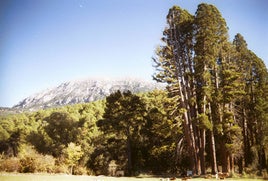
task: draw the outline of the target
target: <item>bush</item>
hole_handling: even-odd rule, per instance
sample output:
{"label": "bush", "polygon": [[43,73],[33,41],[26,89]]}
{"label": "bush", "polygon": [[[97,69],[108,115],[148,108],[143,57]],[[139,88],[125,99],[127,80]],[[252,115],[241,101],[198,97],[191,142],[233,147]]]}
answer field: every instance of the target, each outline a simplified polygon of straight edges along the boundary
{"label": "bush", "polygon": [[20,164],[21,166],[19,171],[23,173],[31,173],[35,172],[36,168],[35,170],[34,159],[35,158],[30,157],[26,156],[28,157],[24,157],[20,159]]}
{"label": "bush", "polygon": [[0,171],[7,172],[18,172],[20,169],[20,162],[18,158],[16,157],[12,157],[5,159],[1,159],[0,162]]}
{"label": "bush", "polygon": [[55,163],[55,158],[53,156],[49,155],[37,155],[37,156],[34,162],[35,167],[35,171],[38,172],[43,172],[52,173],[54,171]]}
{"label": "bush", "polygon": [[20,159],[20,172],[27,173],[42,172],[46,172],[50,173],[53,172],[55,165],[55,159],[53,156],[47,155],[43,155],[38,153],[32,146],[24,145],[23,145],[20,151],[19,157]]}
{"label": "bush", "polygon": [[88,163],[89,168],[91,168],[97,176],[98,175],[107,175],[109,174],[108,170],[109,162],[109,157],[106,155],[102,153],[96,156],[95,154],[92,160]]}
{"label": "bush", "polygon": [[56,165],[54,168],[54,173],[63,173],[68,174],[69,172],[68,166],[64,164],[59,164],[61,165]]}
{"label": "bush", "polygon": [[78,166],[79,167],[74,167],[73,173],[75,174],[73,175],[87,175],[88,173],[88,171],[86,167]]}

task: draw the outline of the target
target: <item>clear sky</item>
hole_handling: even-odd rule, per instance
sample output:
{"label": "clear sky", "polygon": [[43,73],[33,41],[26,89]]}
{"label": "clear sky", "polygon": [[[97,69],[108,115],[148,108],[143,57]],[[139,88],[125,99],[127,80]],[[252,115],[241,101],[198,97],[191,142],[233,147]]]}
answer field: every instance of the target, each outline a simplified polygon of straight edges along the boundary
{"label": "clear sky", "polygon": [[138,77],[150,80],[154,71],[151,58],[157,45],[159,44],[166,22],[165,18],[170,7],[177,5],[188,10],[191,14],[195,13],[198,4],[202,2],[213,4],[219,9],[226,21],[229,28],[230,40],[238,32],[242,34],[248,43],[248,48],[253,51],[268,64],[268,0],[206,0],[202,1],[196,0],[0,0],[0,106],[10,107],[16,104],[24,98],[49,87],[53,87],[65,81],[89,77]]}

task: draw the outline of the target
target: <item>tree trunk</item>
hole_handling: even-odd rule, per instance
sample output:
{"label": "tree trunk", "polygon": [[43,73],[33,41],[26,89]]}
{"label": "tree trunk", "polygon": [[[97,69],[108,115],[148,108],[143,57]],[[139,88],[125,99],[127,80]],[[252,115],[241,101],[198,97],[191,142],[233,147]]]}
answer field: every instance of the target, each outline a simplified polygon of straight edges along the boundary
{"label": "tree trunk", "polygon": [[233,175],[235,171],[234,158],[232,152],[229,156],[230,167],[229,172],[231,175],[232,176]]}
{"label": "tree trunk", "polygon": [[[191,119],[190,112],[191,111],[189,106],[190,105],[186,102],[190,100],[187,94],[188,92],[186,86],[187,86],[185,80],[183,69],[181,65],[180,59],[176,52],[180,50],[179,43],[177,39],[176,28],[175,24],[173,24],[173,27],[174,33],[171,28],[171,34],[176,42],[172,45],[174,46],[173,51],[174,59],[177,64],[175,75],[176,75],[179,86],[179,90],[180,102],[181,108],[185,109],[186,111],[185,110],[183,114],[184,124],[184,130],[188,146],[190,150],[191,156],[193,159],[193,161],[191,161],[191,165],[194,174],[199,174],[200,172],[200,168],[198,162],[198,152],[195,140],[195,134]],[[174,12],[173,14],[173,20],[174,18]]]}
{"label": "tree trunk", "polygon": [[210,140],[211,144],[210,147],[210,151],[212,155],[211,163],[212,173],[214,174],[218,173],[217,157],[216,152],[216,147],[214,131],[214,126],[217,122],[217,121],[221,122],[222,120],[221,116],[219,114],[219,108],[218,103],[209,103],[209,111],[210,119],[212,127],[212,130],[210,130]]}
{"label": "tree trunk", "polygon": [[228,166],[229,168],[229,161],[227,151],[225,147],[225,144],[222,140],[221,143],[220,147],[221,151],[221,156],[222,168],[222,172],[227,172],[229,171]]}
{"label": "tree trunk", "polygon": [[206,137],[206,131],[207,130],[203,129],[199,132],[201,132],[201,140],[200,153],[201,169],[201,174],[204,175],[206,174],[205,159],[205,153]]}
{"label": "tree trunk", "polygon": [[128,175],[131,176],[132,176],[132,158],[131,147],[130,132],[129,128],[127,128],[127,165]]}
{"label": "tree trunk", "polygon": [[[246,116],[245,110],[243,107],[243,112],[242,119],[243,125],[242,129],[243,139],[244,151],[243,149],[244,153],[244,158],[243,156],[244,161],[243,161],[246,168],[248,166],[249,162],[249,155],[250,151],[248,137],[247,131],[248,131],[247,121]],[[240,165],[243,166],[243,165],[244,164]],[[243,171],[243,168],[242,169]]]}
{"label": "tree trunk", "polygon": [[211,162],[212,168],[212,174],[214,174],[218,173],[217,164],[216,150],[215,145],[215,140],[213,131],[212,129],[210,137],[211,139],[211,144],[212,160],[212,164]]}
{"label": "tree trunk", "polygon": [[73,167],[75,166],[71,165],[70,170],[70,174],[73,175]]}
{"label": "tree trunk", "polygon": [[238,162],[239,174],[242,174],[244,169],[244,161],[242,157],[241,156],[238,160]]}

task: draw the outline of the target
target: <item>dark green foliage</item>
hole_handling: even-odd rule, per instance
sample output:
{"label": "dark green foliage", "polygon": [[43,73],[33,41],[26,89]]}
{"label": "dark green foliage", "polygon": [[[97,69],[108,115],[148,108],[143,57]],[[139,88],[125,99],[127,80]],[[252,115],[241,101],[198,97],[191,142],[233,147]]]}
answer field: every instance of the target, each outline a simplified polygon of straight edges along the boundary
{"label": "dark green foliage", "polygon": [[264,64],[262,60],[256,56],[253,52],[247,49],[247,44],[242,35],[237,33],[233,42],[239,55],[237,55],[239,59],[237,66],[242,73],[241,80],[243,83],[244,96],[238,103],[241,117],[240,122],[242,129],[243,141],[244,145],[243,149],[244,155],[243,160],[246,166],[253,165],[253,169],[261,171],[262,169],[267,168],[267,163],[264,162],[267,156],[267,147],[263,146],[267,144],[267,128],[268,98],[267,94],[268,90],[267,88],[268,84],[268,76],[267,69]]}
{"label": "dark green foliage", "polygon": [[1,127],[3,132],[0,133],[1,137],[0,144],[0,152],[4,152],[6,154],[10,156],[17,156],[20,142],[25,139],[26,135],[31,131],[32,122],[30,122],[28,118],[25,114],[21,114],[17,116],[11,115],[6,117],[6,116],[0,118],[0,128],[1,130]]}
{"label": "dark green foliage", "polygon": [[167,173],[174,173],[178,170],[177,165],[179,161],[179,155],[177,151],[179,143],[181,140],[181,136],[183,133],[181,125],[181,120],[174,112],[174,108],[171,103],[173,103],[173,99],[169,98],[168,93],[169,92],[156,90],[151,92],[144,95],[144,98],[147,104],[148,115],[146,129],[147,127],[146,133],[148,140],[148,163],[149,167],[154,173],[158,174],[162,172]]}
{"label": "dark green foliage", "polygon": [[141,144],[142,138],[142,134],[141,130],[145,124],[145,105],[142,101],[138,95],[134,95],[130,92],[122,92],[118,91],[107,97],[106,101],[106,106],[104,116],[103,114],[103,119],[98,121],[98,125],[100,129],[107,134],[108,139],[107,143],[110,145],[114,145],[113,150],[112,156],[111,160],[116,160],[120,165],[124,165],[124,169],[126,170],[129,175],[133,175],[134,168],[139,168],[140,166],[139,158],[141,153],[139,150]]}
{"label": "dark green foliage", "polygon": [[[228,40],[228,30],[226,22],[216,7],[208,4],[202,3],[198,7],[194,17],[187,12],[176,6],[171,8],[167,16],[167,26],[163,33],[163,45],[156,49],[156,56],[153,60],[155,64],[156,70],[154,78],[158,81],[167,83],[167,89],[174,102],[170,102],[170,107],[174,106],[173,109],[182,120],[185,143],[193,162],[188,165],[194,172],[194,174],[205,174],[207,164],[211,167],[213,173],[217,173],[218,165],[222,165],[222,172],[234,172],[234,164],[238,164],[241,174],[243,169],[243,165],[248,166],[253,162],[258,162],[257,166],[260,171],[268,166],[265,162],[268,148],[263,145],[267,142],[267,121],[267,81],[268,77],[267,70],[262,60],[257,57],[254,53],[247,49],[247,44],[241,34],[237,34],[232,45]],[[256,154],[253,154],[249,147],[256,146]]]}
{"label": "dark green foliage", "polygon": [[145,172],[159,174],[185,174],[187,170],[192,170],[194,174],[205,174],[208,168],[214,173],[220,171],[233,173],[237,164],[240,174],[250,170],[261,174],[264,169],[268,169],[268,72],[263,61],[247,48],[247,44],[241,33],[235,36],[233,43],[228,42],[228,30],[226,22],[216,7],[202,2],[198,7],[194,16],[177,6],[172,7],[169,11],[167,17],[167,26],[163,33],[162,45],[157,48],[154,60],[156,71],[153,79],[166,84],[167,90],[157,90],[137,95],[128,91],[124,92],[117,91],[103,100],[91,103],[73,105],[34,112],[0,116],[0,171],[72,173],[108,174],[108,166],[111,161],[115,160],[119,170],[123,170],[129,175],[135,175]]}
{"label": "dark green foliage", "polygon": [[68,143],[77,141],[77,137],[79,133],[78,120],[67,113],[63,112],[53,112],[52,114],[44,119],[44,124],[48,124],[44,127],[44,129],[46,133],[49,137],[50,138],[49,143],[50,150],[54,150],[51,154],[55,156],[59,156],[64,148],[67,147]]}

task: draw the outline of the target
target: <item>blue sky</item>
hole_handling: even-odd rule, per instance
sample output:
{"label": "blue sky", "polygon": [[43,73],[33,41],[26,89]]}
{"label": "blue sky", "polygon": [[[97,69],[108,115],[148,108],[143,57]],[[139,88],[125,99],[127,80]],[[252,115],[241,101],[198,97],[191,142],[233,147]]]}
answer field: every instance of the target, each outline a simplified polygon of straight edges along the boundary
{"label": "blue sky", "polygon": [[242,34],[248,43],[248,48],[253,51],[268,64],[268,51],[267,47],[268,37],[268,15],[267,11],[268,3],[264,0],[206,0],[202,1],[196,0],[0,0],[0,106],[10,107],[16,104],[24,98],[49,87],[53,87],[65,81],[89,77],[138,77],[150,80],[154,71],[151,58],[157,45],[159,44],[166,22],[165,18],[170,7],[177,5],[188,10],[191,14],[195,13],[198,4],[202,2],[213,4],[219,9],[226,21],[229,28],[230,40],[238,32]]}

